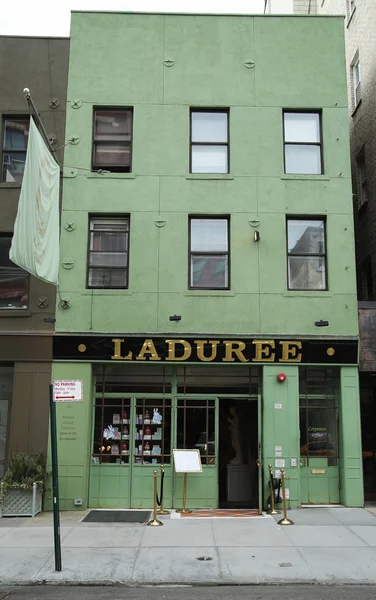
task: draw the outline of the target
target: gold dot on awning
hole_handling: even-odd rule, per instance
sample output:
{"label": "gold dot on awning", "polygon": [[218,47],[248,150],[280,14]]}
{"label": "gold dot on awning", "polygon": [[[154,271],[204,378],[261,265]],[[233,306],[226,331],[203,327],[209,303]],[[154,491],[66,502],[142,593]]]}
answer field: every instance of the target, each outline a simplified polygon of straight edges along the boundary
{"label": "gold dot on awning", "polygon": [[334,348],[330,347],[327,350],[327,351],[328,356],[332,356],[336,353],[335,352]]}
{"label": "gold dot on awning", "polygon": [[79,344],[78,347],[79,352],[85,352],[86,350],[86,345],[84,344]]}

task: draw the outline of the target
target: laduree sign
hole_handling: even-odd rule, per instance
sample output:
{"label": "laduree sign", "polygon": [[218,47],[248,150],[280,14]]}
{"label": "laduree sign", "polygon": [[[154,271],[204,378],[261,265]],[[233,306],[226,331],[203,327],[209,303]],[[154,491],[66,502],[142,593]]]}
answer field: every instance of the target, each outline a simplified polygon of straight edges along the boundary
{"label": "laduree sign", "polygon": [[54,340],[54,348],[53,355],[55,360],[70,360],[132,362],[151,362],[228,363],[277,363],[330,364],[349,364],[356,365],[358,361],[358,343],[356,339],[295,339],[275,338],[271,339],[251,338],[223,338],[213,335],[204,339],[197,337],[192,338],[186,337],[180,338],[149,336],[151,337],[137,337],[63,336],[55,335]]}

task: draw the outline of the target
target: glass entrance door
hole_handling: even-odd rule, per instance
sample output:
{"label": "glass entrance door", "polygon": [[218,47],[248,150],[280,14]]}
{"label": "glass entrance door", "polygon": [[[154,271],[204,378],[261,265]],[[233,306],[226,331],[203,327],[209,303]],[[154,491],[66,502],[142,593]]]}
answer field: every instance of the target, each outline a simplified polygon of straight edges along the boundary
{"label": "glass entrance door", "polygon": [[[335,504],[340,502],[339,483],[338,446],[336,387],[334,379],[327,377],[325,372],[316,378],[317,373],[311,371],[326,371],[321,369],[314,370],[304,369],[301,377],[300,402],[300,478],[301,500],[302,504]],[[317,393],[312,393],[312,386]]]}

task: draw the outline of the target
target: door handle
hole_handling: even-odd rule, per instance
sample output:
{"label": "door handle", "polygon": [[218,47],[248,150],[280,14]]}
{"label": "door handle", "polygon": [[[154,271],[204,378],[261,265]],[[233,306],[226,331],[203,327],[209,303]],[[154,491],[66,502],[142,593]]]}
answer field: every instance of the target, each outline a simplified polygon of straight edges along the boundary
{"label": "door handle", "polygon": [[257,459],[256,462],[256,464],[258,468],[262,467],[262,461],[259,459]]}

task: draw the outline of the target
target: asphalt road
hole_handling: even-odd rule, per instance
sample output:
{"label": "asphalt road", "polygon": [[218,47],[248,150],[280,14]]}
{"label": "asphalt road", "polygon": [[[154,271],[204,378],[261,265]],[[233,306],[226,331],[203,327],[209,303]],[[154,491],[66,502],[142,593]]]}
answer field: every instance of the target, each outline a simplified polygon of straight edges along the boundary
{"label": "asphalt road", "polygon": [[50,585],[46,586],[0,588],[0,600],[63,600],[113,600],[252,600],[375,600],[376,594],[376,586],[360,586],[352,585],[344,586],[306,585],[290,586],[285,585],[261,586],[204,587],[178,586],[149,586],[133,587],[111,586],[98,587],[82,586],[75,587],[62,585],[58,586]]}

